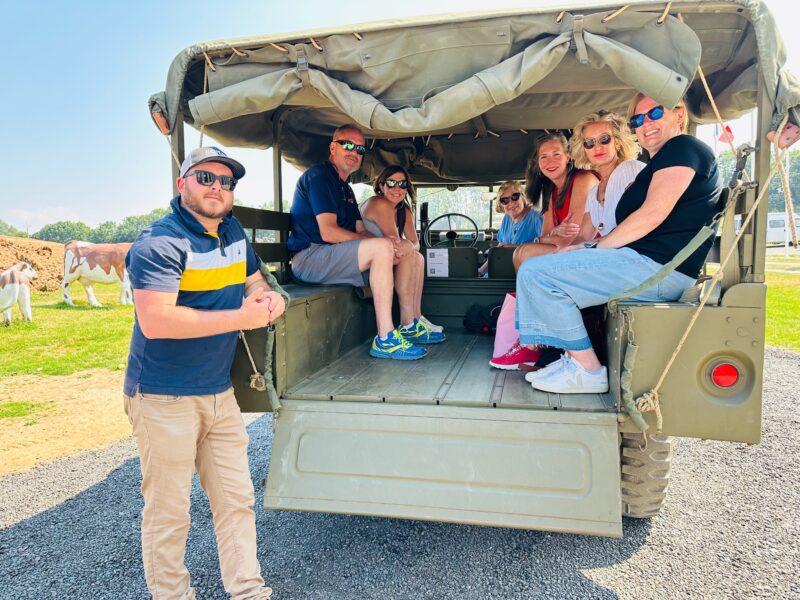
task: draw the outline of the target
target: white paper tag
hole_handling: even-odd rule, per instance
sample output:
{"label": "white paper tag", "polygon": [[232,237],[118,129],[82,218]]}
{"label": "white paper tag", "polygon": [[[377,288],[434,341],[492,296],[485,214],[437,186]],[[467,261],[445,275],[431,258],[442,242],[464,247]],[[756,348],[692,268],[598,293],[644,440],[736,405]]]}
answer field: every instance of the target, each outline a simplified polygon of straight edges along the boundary
{"label": "white paper tag", "polygon": [[427,277],[448,277],[449,271],[449,264],[448,249],[427,249]]}

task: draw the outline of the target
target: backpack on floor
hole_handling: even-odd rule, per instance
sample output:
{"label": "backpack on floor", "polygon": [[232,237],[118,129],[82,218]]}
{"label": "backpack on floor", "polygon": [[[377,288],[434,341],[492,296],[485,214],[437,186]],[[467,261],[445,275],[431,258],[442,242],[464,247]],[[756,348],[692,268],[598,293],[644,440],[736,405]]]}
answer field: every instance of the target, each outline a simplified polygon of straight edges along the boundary
{"label": "backpack on floor", "polygon": [[466,330],[472,333],[481,333],[491,335],[495,334],[498,318],[502,307],[502,303],[495,303],[488,305],[484,305],[474,304],[469,307],[463,320],[463,324]]}

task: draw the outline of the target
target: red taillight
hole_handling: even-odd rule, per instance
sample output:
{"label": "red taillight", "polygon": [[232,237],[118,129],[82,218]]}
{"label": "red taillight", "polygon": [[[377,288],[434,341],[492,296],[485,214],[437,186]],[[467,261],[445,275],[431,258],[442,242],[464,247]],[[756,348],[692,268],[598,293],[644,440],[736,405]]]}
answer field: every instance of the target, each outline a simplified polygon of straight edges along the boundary
{"label": "red taillight", "polygon": [[722,388],[728,388],[734,386],[739,380],[739,371],[733,364],[727,363],[721,363],[712,369],[711,378],[715,385]]}

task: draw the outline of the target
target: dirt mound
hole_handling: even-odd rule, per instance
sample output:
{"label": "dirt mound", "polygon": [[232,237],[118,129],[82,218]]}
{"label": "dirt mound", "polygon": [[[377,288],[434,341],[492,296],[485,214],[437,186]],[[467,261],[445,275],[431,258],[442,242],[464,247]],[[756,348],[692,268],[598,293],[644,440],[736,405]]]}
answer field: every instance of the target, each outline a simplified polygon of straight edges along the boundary
{"label": "dirt mound", "polygon": [[58,290],[63,276],[64,244],[27,238],[0,236],[0,272],[20,261],[27,261],[37,272],[39,277],[31,281],[32,288],[39,291],[53,291]]}

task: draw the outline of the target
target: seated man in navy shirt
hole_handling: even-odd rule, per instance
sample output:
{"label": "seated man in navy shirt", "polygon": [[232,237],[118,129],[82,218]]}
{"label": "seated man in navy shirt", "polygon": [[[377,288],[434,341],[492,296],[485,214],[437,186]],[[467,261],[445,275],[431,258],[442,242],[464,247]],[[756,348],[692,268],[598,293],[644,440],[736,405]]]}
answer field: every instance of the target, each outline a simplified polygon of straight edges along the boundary
{"label": "seated man in navy shirt", "polygon": [[[340,127],[334,132],[327,161],[309,168],[298,180],[291,208],[291,230],[287,245],[292,254],[292,269],[295,276],[303,282],[318,284],[348,284],[356,286],[370,285],[375,307],[378,334],[374,340],[369,353],[374,357],[407,360],[422,358],[426,351],[408,340],[418,343],[426,343],[430,334],[424,324],[404,333],[405,328],[395,329],[391,314],[394,289],[393,267],[396,261],[414,259],[402,252],[398,239],[373,237],[364,227],[353,191],[348,182],[349,176],[360,168],[366,151],[364,135],[357,126],[351,124]],[[403,298],[399,289],[400,302],[411,302],[414,298]]]}

